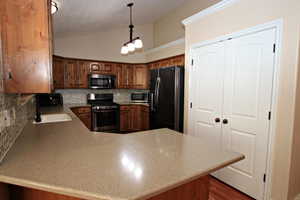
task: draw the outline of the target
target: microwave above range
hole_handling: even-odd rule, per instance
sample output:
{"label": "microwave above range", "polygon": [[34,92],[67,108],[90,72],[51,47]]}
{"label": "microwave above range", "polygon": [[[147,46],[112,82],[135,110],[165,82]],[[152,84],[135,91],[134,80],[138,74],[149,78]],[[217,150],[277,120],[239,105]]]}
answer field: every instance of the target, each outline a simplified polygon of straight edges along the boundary
{"label": "microwave above range", "polygon": [[89,84],[89,88],[92,89],[113,89],[115,88],[115,84],[116,78],[114,75],[109,75],[93,74],[89,74],[88,78]]}

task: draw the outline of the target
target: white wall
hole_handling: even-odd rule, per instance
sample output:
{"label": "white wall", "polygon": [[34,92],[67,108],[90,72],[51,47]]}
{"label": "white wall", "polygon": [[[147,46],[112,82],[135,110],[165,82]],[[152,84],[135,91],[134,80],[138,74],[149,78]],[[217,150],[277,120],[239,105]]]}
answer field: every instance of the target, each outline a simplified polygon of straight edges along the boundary
{"label": "white wall", "polygon": [[153,47],[153,24],[147,24],[145,25],[137,26],[134,30],[134,36],[140,36],[144,43],[144,47],[142,51],[128,56],[124,56],[120,54],[120,51],[122,44],[129,40],[129,30],[127,27],[104,31],[95,32],[89,33],[83,33],[73,34],[71,33],[63,35],[55,35],[54,40],[54,54],[60,56],[78,58],[113,61],[119,62],[142,63],[146,62],[146,55],[142,52]]}

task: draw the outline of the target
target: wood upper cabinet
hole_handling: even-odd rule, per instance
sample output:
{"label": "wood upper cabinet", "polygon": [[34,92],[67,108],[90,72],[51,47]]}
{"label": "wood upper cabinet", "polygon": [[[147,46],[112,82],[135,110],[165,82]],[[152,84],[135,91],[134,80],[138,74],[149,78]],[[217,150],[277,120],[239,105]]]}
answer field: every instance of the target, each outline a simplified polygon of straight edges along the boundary
{"label": "wood upper cabinet", "polygon": [[117,64],[116,66],[116,70],[117,84],[117,88],[124,89],[148,89],[148,82],[149,70],[147,65],[143,65],[123,64]]}
{"label": "wood upper cabinet", "polygon": [[133,75],[133,88],[136,89],[148,89],[149,85],[149,70],[147,66],[148,65],[136,65],[134,66]]}
{"label": "wood upper cabinet", "polygon": [[53,83],[54,89],[60,89],[64,88],[64,71],[65,67],[64,64],[64,60],[65,59],[54,56],[53,59]]}
{"label": "wood upper cabinet", "polygon": [[149,108],[148,106],[140,105],[127,105],[125,106],[120,106],[120,131],[125,132],[140,131],[149,129]]}
{"label": "wood upper cabinet", "polygon": [[0,16],[1,36],[0,40],[2,43],[2,51],[4,71],[4,89],[6,93],[50,93],[52,86],[52,46],[51,25],[50,0],[0,0]]}
{"label": "wood upper cabinet", "polygon": [[83,106],[81,107],[74,107],[70,109],[74,112],[74,113],[85,125],[90,131],[92,126],[91,115],[91,107],[89,106]]}
{"label": "wood upper cabinet", "polygon": [[77,88],[83,88],[81,89],[88,88],[88,76],[89,72],[90,62],[84,61],[78,61],[77,76]]}
{"label": "wood upper cabinet", "polygon": [[77,86],[77,80],[78,78],[77,73],[78,63],[74,60],[66,60],[65,63],[65,88],[76,88]]}

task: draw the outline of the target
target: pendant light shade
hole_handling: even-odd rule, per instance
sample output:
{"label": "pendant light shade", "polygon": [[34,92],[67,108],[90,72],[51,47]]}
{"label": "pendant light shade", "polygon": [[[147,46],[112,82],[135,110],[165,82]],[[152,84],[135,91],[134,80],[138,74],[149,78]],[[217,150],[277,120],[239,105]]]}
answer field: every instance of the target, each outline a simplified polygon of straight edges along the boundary
{"label": "pendant light shade", "polygon": [[130,42],[130,43],[127,44],[127,49],[128,47],[129,52],[134,52],[135,50],[135,45],[134,44]]}
{"label": "pendant light shade", "polygon": [[135,40],[134,43],[135,48],[140,49],[143,47],[143,43],[141,39],[139,39],[139,38]]}
{"label": "pendant light shade", "polygon": [[128,47],[127,46],[123,46],[121,49],[121,54],[125,55],[128,54],[129,50],[128,52]]}

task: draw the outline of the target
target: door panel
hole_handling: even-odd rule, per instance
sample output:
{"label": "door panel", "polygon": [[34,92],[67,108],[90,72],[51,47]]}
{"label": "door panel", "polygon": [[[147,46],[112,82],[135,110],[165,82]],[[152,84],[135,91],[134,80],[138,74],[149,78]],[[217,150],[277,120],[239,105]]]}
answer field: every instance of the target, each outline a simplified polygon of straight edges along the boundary
{"label": "door panel", "polygon": [[191,71],[192,77],[192,92],[191,96],[192,102],[192,113],[191,117],[192,123],[190,134],[201,137],[208,142],[215,143],[219,146],[221,143],[221,127],[220,122],[218,123],[214,122],[216,118],[221,118],[223,96],[222,98],[223,92],[224,50],[224,44],[220,43],[212,45],[203,47],[196,50],[194,57],[194,64]]}
{"label": "door panel", "polygon": [[268,114],[271,108],[271,104],[274,60],[273,45],[275,42],[275,29],[272,29],[245,36],[226,42],[227,49],[226,54],[226,64],[224,76],[224,97],[223,118],[229,120],[228,124],[222,124],[224,149],[242,153],[246,156],[245,160],[219,171],[214,175],[223,181],[239,189],[245,193],[257,199],[263,199],[264,184],[263,179],[266,169],[269,126]]}

